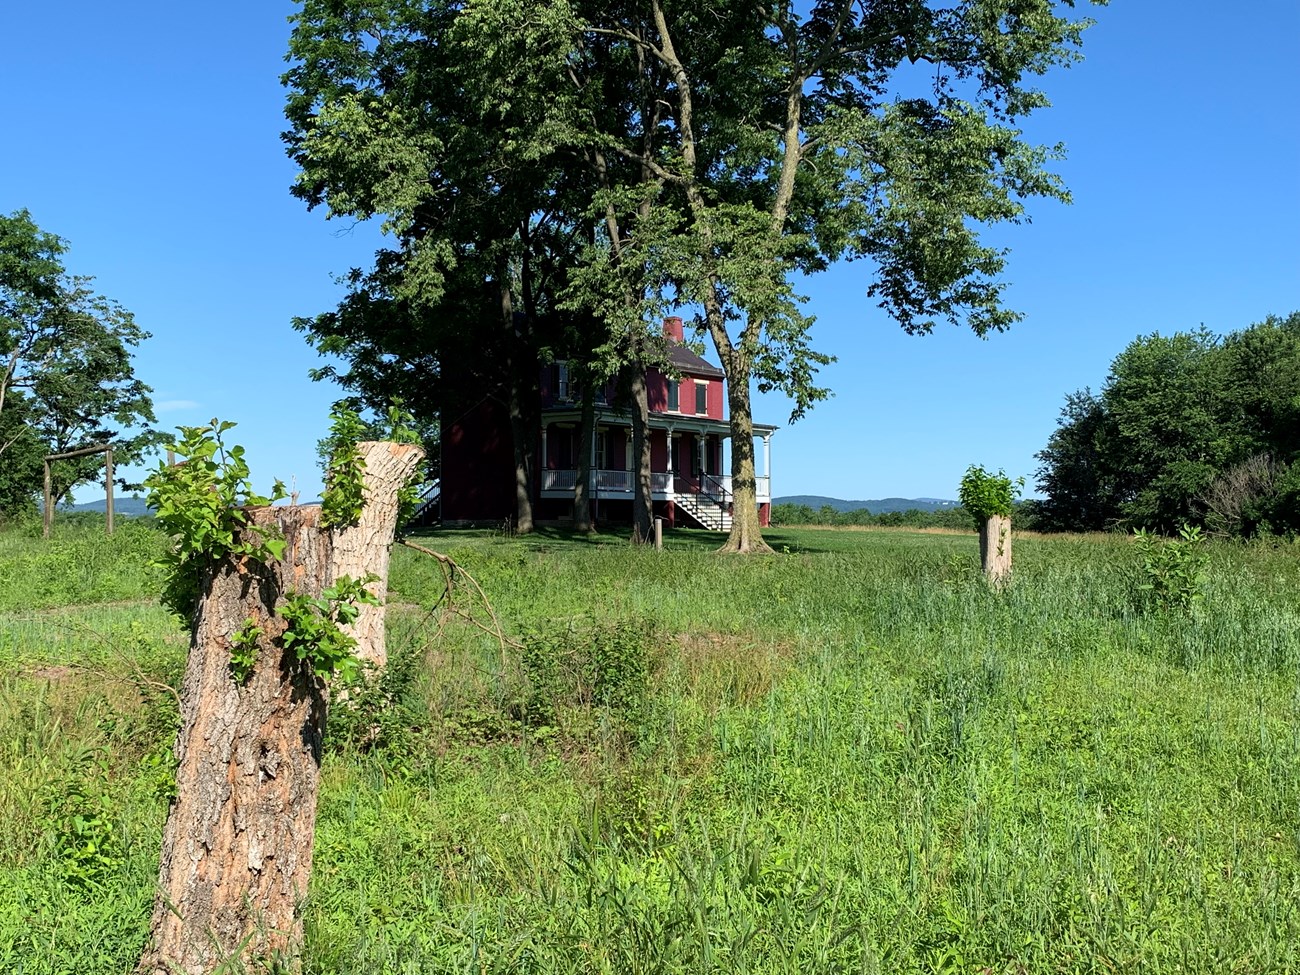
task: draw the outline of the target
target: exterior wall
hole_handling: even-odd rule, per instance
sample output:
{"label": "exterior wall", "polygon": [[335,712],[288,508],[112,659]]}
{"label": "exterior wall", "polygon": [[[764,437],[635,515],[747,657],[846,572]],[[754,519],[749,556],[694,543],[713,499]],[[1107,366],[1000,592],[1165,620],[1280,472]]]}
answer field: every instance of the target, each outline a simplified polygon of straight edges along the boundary
{"label": "exterior wall", "polygon": [[771,509],[770,503],[764,503],[759,505],[759,519],[761,527],[770,527]]}
{"label": "exterior wall", "polygon": [[651,447],[651,471],[661,472],[666,470],[668,453],[667,444],[667,431],[655,429],[650,431]]}
{"label": "exterior wall", "polygon": [[667,405],[668,379],[658,369],[650,369],[647,373],[647,395],[650,413],[662,413],[667,412]]}
{"label": "exterior wall", "polygon": [[[724,420],[726,407],[723,378],[717,377],[699,377],[683,373],[679,395],[679,409],[672,412],[685,416],[705,416],[719,420]],[[647,384],[649,408],[652,413],[668,413],[668,378],[657,370],[648,371]],[[696,401],[695,384],[701,381],[707,382],[707,411],[702,414],[696,412]]]}
{"label": "exterior wall", "polygon": [[514,513],[514,465],[509,418],[503,406],[491,400],[486,400],[443,431],[441,470],[441,511],[444,522],[473,521],[499,521]]}
{"label": "exterior wall", "polygon": [[708,416],[715,419],[722,420],[725,415],[725,399],[722,378],[710,378],[707,396]]}

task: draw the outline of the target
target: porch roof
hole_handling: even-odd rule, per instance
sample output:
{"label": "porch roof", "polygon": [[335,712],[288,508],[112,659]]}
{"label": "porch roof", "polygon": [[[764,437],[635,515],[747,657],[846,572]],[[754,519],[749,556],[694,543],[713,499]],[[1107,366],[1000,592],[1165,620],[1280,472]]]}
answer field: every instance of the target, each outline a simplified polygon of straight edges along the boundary
{"label": "porch roof", "polygon": [[[730,425],[728,421],[698,415],[652,412],[649,415],[649,428],[656,430],[671,429],[675,432],[707,433],[725,437],[730,436]],[[565,408],[543,410],[542,422],[549,425],[577,425],[581,423],[581,410]],[[606,407],[596,407],[596,424],[628,426],[632,425],[630,413]],[[755,432],[761,434],[760,425],[755,424]],[[763,426],[762,430],[770,431],[776,428]]]}

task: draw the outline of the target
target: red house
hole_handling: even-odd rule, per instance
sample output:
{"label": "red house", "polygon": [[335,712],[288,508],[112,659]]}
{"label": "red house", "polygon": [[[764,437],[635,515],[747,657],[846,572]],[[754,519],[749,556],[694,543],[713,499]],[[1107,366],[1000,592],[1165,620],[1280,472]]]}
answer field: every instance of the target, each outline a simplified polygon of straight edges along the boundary
{"label": "red house", "polygon": [[[669,360],[681,379],[671,379],[656,368],[647,373],[654,514],[665,517],[669,525],[681,524],[719,530],[730,529],[732,501],[728,451],[723,448],[730,436],[723,372],[685,346],[682,319],[670,317],[663,328],[669,343]],[[537,389],[539,426],[535,448],[539,468],[532,477],[535,521],[562,523],[573,517],[573,496],[582,450],[592,457],[590,491],[594,518],[606,524],[631,524],[634,483],[631,419],[627,411],[614,406],[608,389],[597,392],[595,435],[591,444],[581,444],[581,394],[570,383],[564,361],[542,367]],[[515,512],[514,466],[509,423],[499,402],[487,398],[459,418],[443,419],[440,508],[444,525],[503,522]],[[754,436],[763,439],[756,490],[761,522],[768,525],[770,509],[770,440],[777,427],[754,423]]]}

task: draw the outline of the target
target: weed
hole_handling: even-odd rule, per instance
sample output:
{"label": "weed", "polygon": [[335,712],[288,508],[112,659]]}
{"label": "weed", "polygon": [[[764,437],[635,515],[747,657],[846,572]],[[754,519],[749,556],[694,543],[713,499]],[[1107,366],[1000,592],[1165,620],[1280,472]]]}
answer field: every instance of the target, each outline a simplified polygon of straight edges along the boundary
{"label": "weed", "polygon": [[1153,533],[1140,529],[1133,534],[1139,557],[1139,574],[1135,586],[1139,604],[1143,609],[1164,612],[1178,611],[1186,612],[1202,600],[1209,556],[1203,551],[1203,539],[1200,527],[1183,525],[1177,539],[1160,539]]}

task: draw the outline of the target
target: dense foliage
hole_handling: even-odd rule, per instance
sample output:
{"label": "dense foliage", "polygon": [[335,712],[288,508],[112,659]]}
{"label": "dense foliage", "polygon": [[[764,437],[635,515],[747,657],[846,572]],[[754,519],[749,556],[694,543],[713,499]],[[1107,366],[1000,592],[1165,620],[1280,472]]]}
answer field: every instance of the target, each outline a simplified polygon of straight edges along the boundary
{"label": "dense foliage", "polygon": [[146,479],[148,505],[154,510],[158,524],[173,541],[161,562],[167,573],[162,602],[189,626],[198,604],[202,573],[220,560],[232,555],[263,562],[283,556],[285,543],[281,538],[250,531],[249,508],[268,505],[288,496],[284,484],[277,480],[269,497],[254,493],[242,445],[226,446],[222,436],[236,424],[215,419],[203,427],[179,427],[180,437],[168,446],[181,462],[161,465]]}
{"label": "dense foliage", "polygon": [[423,418],[433,389],[473,370],[489,377],[466,406],[487,395],[502,398],[515,429],[517,479],[528,486],[533,428],[525,421],[539,360],[562,349],[575,331],[597,379],[615,362],[644,362],[654,351],[644,329],[670,306],[699,310],[694,325],[711,338],[728,379],[736,517],[729,546],[741,551],[764,549],[756,518],[750,386],[784,391],[798,416],[826,394],[815,376],[828,357],[814,350],[795,279],[842,259],[866,258],[877,272],[864,289],[909,332],[926,333],[939,321],[967,325],[980,334],[1007,328],[1019,316],[1002,304],[1004,252],[981,242],[980,226],[1022,219],[1029,197],[1068,198],[1061,181],[1047,169],[1060,150],[1028,143],[1018,125],[1048,101],[1034,85],[1039,76],[1075,58],[1085,22],[1068,19],[1071,0],[987,0],[964,4],[816,2],[807,7],[714,0],[689,4],[488,0],[470,5],[392,0],[308,0],[295,18],[288,74],[289,151],[301,171],[294,193],[348,219],[381,216],[396,243],[378,254],[373,272],[353,271],[350,292],[336,311],[299,322],[319,350],[344,357],[340,379],[366,396],[397,393],[417,375],[426,390],[411,390],[407,400]]}
{"label": "dense foliage", "polygon": [[977,528],[993,516],[1010,516],[1023,483],[1023,479],[1014,481],[1001,470],[994,474],[987,471],[981,466],[972,465],[965,473],[959,485],[959,499],[961,506],[973,517]]}
{"label": "dense foliage", "polygon": [[[68,275],[61,261],[68,245],[55,235],[40,230],[27,211],[20,210],[8,216],[0,215],[0,514],[30,507],[42,489],[43,456],[100,444],[113,445],[116,465],[138,462],[160,437],[148,426],[155,420],[149,387],[133,376],[132,349],[149,336],[119,304],[90,290],[91,278]],[[65,499],[74,487],[103,474],[102,454],[57,461],[52,466],[52,485],[55,502]]]}
{"label": "dense foliage", "polygon": [[[1018,540],[1015,585],[995,593],[978,578],[974,535],[774,529],[767,534],[782,555],[737,563],[707,557],[719,535],[674,531],[661,552],[630,550],[622,539],[541,533],[527,541],[485,533],[445,532],[435,538],[485,585],[518,645],[506,650],[471,624],[452,621],[431,646],[428,608],[444,585],[438,565],[399,548],[390,575],[389,672],[331,712],[306,918],[305,975],[406,973],[748,975],[803,973],[1275,973],[1300,971],[1300,756],[1295,687],[1300,658],[1300,565],[1292,548],[1196,543],[1203,567],[1154,556],[1124,536]],[[20,531],[0,534],[0,972],[113,975],[132,970],[145,936],[171,787],[169,755],[186,643],[153,599],[158,579],[140,570],[166,538],[133,520],[107,540],[100,524],[66,520],[48,543]],[[1202,578],[1188,607],[1180,603],[1187,568]],[[33,579],[48,612],[31,612]],[[1155,571],[1173,584],[1147,591]]]}
{"label": "dense foliage", "polygon": [[1222,338],[1203,330],[1166,336],[1154,334],[1138,338],[1115,359],[1100,393],[1083,390],[1068,396],[1059,426],[1039,456],[1038,488],[1047,497],[1038,509],[1044,527],[1071,530],[1097,530],[1124,524],[1172,534],[1185,522],[1222,534],[1296,533],[1300,526],[1300,312],[1284,318],[1273,317]]}

